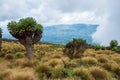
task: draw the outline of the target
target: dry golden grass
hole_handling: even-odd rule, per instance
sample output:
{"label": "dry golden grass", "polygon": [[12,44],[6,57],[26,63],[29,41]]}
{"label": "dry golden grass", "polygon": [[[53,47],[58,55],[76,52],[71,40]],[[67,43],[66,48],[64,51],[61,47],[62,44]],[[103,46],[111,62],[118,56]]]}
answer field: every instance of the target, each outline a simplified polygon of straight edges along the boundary
{"label": "dry golden grass", "polygon": [[82,57],[81,59],[82,63],[94,65],[98,63],[97,59],[93,57]]}
{"label": "dry golden grass", "polygon": [[96,58],[98,59],[98,62],[103,63],[107,63],[109,61],[108,58],[107,58],[104,56]]}
{"label": "dry golden grass", "polygon": [[81,80],[93,80],[93,78],[91,74],[89,73],[88,69],[87,69],[83,67],[77,67],[79,68],[74,68],[73,70],[74,76],[75,74],[78,78],[79,76]]}
{"label": "dry golden grass", "polygon": [[109,78],[106,70],[103,69],[99,67],[92,67],[89,69],[91,74],[95,80],[109,80]]}
{"label": "dry golden grass", "polygon": [[11,68],[11,63],[8,61],[4,59],[1,59],[0,57],[0,71],[3,71],[7,69]]}
{"label": "dry golden grass", "polygon": [[56,59],[52,58],[54,59],[50,59],[48,62],[49,65],[53,67],[56,67],[57,65],[61,65],[61,67],[64,67],[64,64],[62,60],[60,59]]}
{"label": "dry golden grass", "polygon": [[[26,58],[25,57],[25,49],[20,43],[8,42],[3,42],[2,47],[2,51],[3,55],[0,59],[0,80],[42,80],[40,79],[49,80],[89,80],[120,80],[120,54],[117,53],[109,50],[99,50],[97,51],[93,49],[87,49],[84,53],[84,55],[80,58],[75,58],[71,59],[62,52],[64,46],[55,45],[49,44],[35,44],[35,53],[34,51],[35,60],[31,61],[30,61]],[[64,74],[67,77],[63,77],[63,73],[63,69],[67,69],[65,73]],[[71,72],[72,70],[74,74],[73,76]],[[83,79],[84,77],[85,76],[86,76],[85,79]],[[9,56],[13,56],[12,58]],[[71,74],[72,76],[70,77]],[[12,48],[11,46],[12,44]],[[69,71],[70,69],[70,73]]]}
{"label": "dry golden grass", "polygon": [[96,51],[93,49],[88,49],[84,52],[84,56],[90,56],[95,57],[96,55]]}
{"label": "dry golden grass", "polygon": [[27,69],[11,69],[7,70],[9,74],[7,75],[5,75],[7,76],[2,79],[4,80],[38,80],[37,74],[34,72],[35,71],[30,68],[25,68]]}

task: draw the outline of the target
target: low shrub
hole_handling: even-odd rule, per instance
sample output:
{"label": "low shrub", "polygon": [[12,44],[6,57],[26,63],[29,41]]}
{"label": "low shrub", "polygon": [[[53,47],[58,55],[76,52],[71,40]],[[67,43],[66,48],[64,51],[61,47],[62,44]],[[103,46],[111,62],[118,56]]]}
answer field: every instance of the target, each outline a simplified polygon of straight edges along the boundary
{"label": "low shrub", "polygon": [[118,52],[116,53],[120,53],[120,47],[114,47],[113,46],[112,51]]}
{"label": "low shrub", "polygon": [[115,47],[117,47],[118,43],[117,40],[111,40],[110,45],[111,49]]}
{"label": "low shrub", "polygon": [[63,52],[70,58],[74,58],[81,57],[81,56],[84,52],[86,49],[87,45],[86,40],[78,39],[72,39],[74,40],[66,44],[64,49]]}

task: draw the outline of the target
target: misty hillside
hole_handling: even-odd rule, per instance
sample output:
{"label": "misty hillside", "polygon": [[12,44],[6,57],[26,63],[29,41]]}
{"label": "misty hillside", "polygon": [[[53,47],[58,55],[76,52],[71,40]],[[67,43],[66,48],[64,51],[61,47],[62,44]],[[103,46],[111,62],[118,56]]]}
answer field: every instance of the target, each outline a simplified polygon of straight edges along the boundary
{"label": "misty hillside", "polygon": [[[76,24],[66,25],[62,24],[60,25],[46,26],[44,27],[43,36],[41,41],[44,42],[48,42],[56,44],[65,44],[74,38],[82,38],[86,40],[87,40],[88,43],[92,43],[92,39],[91,35],[95,32],[98,25],[94,25],[80,24]],[[9,33],[6,27],[3,31],[3,38],[15,39],[9,34]]]}

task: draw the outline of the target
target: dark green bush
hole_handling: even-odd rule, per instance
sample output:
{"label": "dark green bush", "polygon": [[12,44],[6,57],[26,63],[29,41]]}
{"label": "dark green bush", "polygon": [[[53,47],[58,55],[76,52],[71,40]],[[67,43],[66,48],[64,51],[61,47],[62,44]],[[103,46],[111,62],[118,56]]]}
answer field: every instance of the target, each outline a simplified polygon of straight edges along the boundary
{"label": "dark green bush", "polygon": [[101,44],[96,44],[94,47],[95,50],[105,50],[105,47],[100,45]]}
{"label": "dark green bush", "polygon": [[63,51],[68,57],[73,58],[79,57],[83,54],[86,49],[87,45],[86,40],[80,39],[72,39],[74,40],[66,44],[64,50]]}
{"label": "dark green bush", "polygon": [[117,51],[118,49],[118,47],[114,47],[113,46],[112,51]]}
{"label": "dark green bush", "polygon": [[99,44],[97,44],[94,46],[95,50],[100,50],[101,48]]}
{"label": "dark green bush", "polygon": [[117,48],[116,52],[119,53],[120,53],[120,47],[117,47]]}
{"label": "dark green bush", "polygon": [[118,46],[118,44],[117,40],[111,40],[110,45],[111,49]]}
{"label": "dark green bush", "polygon": [[116,51],[114,52],[120,53],[120,46],[119,48],[117,40],[111,40],[110,44],[110,48],[112,51]]}

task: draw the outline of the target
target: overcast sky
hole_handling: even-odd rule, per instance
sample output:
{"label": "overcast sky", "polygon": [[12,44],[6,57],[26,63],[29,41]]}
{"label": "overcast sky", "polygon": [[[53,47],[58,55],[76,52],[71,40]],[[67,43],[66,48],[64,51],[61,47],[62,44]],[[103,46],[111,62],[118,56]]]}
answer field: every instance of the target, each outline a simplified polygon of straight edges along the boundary
{"label": "overcast sky", "polygon": [[21,18],[30,16],[35,18],[38,22],[44,25],[57,24],[71,24],[76,23],[95,24],[99,24],[99,27],[98,27],[96,32],[92,35],[94,41],[102,44],[103,45],[108,45],[110,41],[110,40],[115,39],[119,41],[120,44],[120,29],[119,25],[120,21],[120,0],[0,0],[0,27],[5,27],[9,21],[13,20],[17,20]]}

